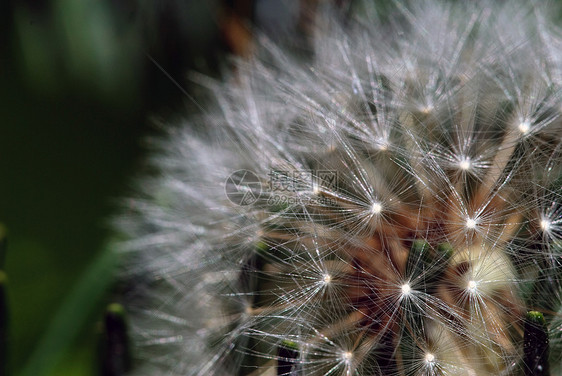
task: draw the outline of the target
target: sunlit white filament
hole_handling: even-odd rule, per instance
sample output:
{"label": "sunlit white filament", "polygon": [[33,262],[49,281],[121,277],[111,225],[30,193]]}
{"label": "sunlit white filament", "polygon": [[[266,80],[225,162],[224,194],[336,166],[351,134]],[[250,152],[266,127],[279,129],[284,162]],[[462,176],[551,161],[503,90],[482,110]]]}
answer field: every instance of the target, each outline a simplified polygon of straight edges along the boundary
{"label": "sunlit white filament", "polygon": [[381,203],[377,202],[376,202],[372,204],[371,209],[371,213],[374,214],[379,214],[381,213],[383,208]]}
{"label": "sunlit white filament", "polygon": [[527,134],[529,132],[531,124],[530,123],[528,120],[525,120],[521,122],[518,127],[519,131],[523,134]]}
{"label": "sunlit white filament", "polygon": [[428,105],[424,107],[421,110],[421,112],[425,114],[429,114],[434,108],[432,105]]}
{"label": "sunlit white filament", "polygon": [[543,219],[542,221],[541,219],[540,225],[541,229],[546,232],[547,231],[550,229],[551,223],[549,220]]}
{"label": "sunlit white filament", "polygon": [[401,290],[403,295],[408,295],[411,291],[411,286],[409,284],[405,284],[401,286]]}
{"label": "sunlit white filament", "polygon": [[387,139],[380,137],[381,138],[377,138],[375,142],[375,146],[380,150],[383,151],[387,150],[389,145],[389,141]]}
{"label": "sunlit white filament", "polygon": [[320,188],[318,184],[313,184],[312,191],[314,195],[319,195],[321,191],[320,192]]}
{"label": "sunlit white filament", "polygon": [[434,354],[430,353],[427,353],[425,356],[425,361],[428,363],[430,363],[434,362],[435,358]]}
{"label": "sunlit white filament", "polygon": [[469,157],[463,157],[459,162],[458,164],[460,168],[461,169],[465,171],[469,170],[471,167],[471,162]]}
{"label": "sunlit white filament", "polygon": [[466,226],[468,229],[472,229],[476,228],[476,224],[477,224],[476,220],[471,218],[468,218],[466,222]]}

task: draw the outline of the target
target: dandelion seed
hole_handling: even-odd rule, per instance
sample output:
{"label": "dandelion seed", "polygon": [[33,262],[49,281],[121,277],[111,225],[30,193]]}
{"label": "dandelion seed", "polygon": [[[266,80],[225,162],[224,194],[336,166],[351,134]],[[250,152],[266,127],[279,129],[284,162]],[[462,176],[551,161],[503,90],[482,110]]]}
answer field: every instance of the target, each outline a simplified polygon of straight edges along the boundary
{"label": "dandelion seed", "polygon": [[525,135],[526,134],[530,131],[531,125],[530,121],[529,120],[525,120],[521,122],[520,122],[518,126],[519,131],[523,134]]}
{"label": "dandelion seed", "polygon": [[426,353],[424,358],[426,363],[433,363],[435,361],[435,357],[434,354],[430,353]]}
{"label": "dandelion seed", "polygon": [[477,282],[472,280],[470,280],[467,284],[467,288],[470,292],[474,292],[476,290],[477,286]]}
{"label": "dandelion seed", "polygon": [[380,214],[382,211],[383,207],[381,203],[377,202],[376,202],[372,204],[371,209],[371,213],[375,215]]}
{"label": "dandelion seed", "polygon": [[401,290],[403,295],[407,295],[410,294],[411,290],[411,286],[409,284],[405,284],[401,286]]}
{"label": "dandelion seed", "polygon": [[380,137],[375,140],[375,146],[381,151],[385,151],[389,149],[390,144],[389,140],[385,138]]}
{"label": "dandelion seed", "polygon": [[321,187],[316,183],[313,183],[312,188],[312,193],[315,195],[320,195],[321,191]]}
{"label": "dandelion seed", "polygon": [[460,158],[458,165],[461,169],[465,171],[469,170],[472,166],[470,158],[468,157],[462,156],[464,157]]}
{"label": "dandelion seed", "polygon": [[429,105],[422,107],[420,111],[424,114],[426,114],[426,115],[430,113],[434,110],[434,107],[432,105]]}
{"label": "dandelion seed", "polygon": [[466,228],[471,229],[475,229],[477,225],[477,221],[476,220],[472,218],[468,218],[465,224]]}
{"label": "dandelion seed", "polygon": [[545,232],[547,232],[549,231],[551,226],[551,222],[549,220],[543,219],[542,221],[541,219],[540,225],[541,229]]}

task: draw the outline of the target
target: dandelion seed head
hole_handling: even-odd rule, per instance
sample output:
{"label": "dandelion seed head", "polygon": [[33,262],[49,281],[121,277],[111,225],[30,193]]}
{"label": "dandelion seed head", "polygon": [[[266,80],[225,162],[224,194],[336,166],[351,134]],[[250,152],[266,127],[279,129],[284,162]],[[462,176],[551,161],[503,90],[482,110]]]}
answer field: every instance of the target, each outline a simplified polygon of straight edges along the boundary
{"label": "dandelion seed head", "polygon": [[[318,23],[311,52],[304,60],[266,38],[256,38],[256,56],[237,65],[232,78],[221,83],[202,77],[195,78],[211,90],[210,108],[185,127],[172,127],[160,141],[151,162],[155,173],[139,180],[138,190],[116,222],[128,239],[120,247],[126,257],[123,274],[132,291],[129,306],[139,375],[199,376],[245,375],[251,365],[264,374],[293,373],[301,375],[524,375],[525,312],[538,305],[546,312],[561,312],[562,142],[560,57],[562,53],[562,33],[549,19],[547,5],[497,2],[430,2],[395,2],[387,20],[367,9],[366,20],[352,13],[344,24],[335,19]],[[562,354],[562,340],[552,340],[554,350]],[[549,330],[557,333],[562,324],[557,317]],[[283,370],[283,363],[293,363],[292,371]],[[331,12],[317,12],[327,18]]]}

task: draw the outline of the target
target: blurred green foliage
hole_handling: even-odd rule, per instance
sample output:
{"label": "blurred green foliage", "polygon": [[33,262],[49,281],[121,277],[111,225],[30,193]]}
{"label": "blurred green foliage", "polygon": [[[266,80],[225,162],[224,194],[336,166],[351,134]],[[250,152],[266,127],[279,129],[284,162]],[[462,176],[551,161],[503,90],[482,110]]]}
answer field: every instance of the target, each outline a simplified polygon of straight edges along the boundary
{"label": "blurred green foliage", "polygon": [[0,221],[8,230],[9,245],[6,260],[6,272],[9,277],[8,293],[10,314],[9,367],[14,375],[95,375],[96,344],[103,308],[110,299],[111,271],[115,263],[110,249],[104,248],[111,233],[108,221],[117,211],[122,197],[129,193],[131,179],[142,165],[144,154],[142,143],[144,137],[158,133],[149,118],[157,115],[173,123],[175,114],[186,114],[185,107],[190,107],[188,100],[167,74],[190,92],[194,90],[184,78],[189,68],[215,75],[224,50],[218,28],[219,1],[53,0],[40,4],[30,1],[4,0],[0,7]]}

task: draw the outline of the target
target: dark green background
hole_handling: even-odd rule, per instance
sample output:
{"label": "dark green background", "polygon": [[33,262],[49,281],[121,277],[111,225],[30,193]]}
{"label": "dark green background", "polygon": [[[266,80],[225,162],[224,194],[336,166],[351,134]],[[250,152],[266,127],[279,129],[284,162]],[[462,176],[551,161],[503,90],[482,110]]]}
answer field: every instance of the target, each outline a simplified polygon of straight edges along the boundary
{"label": "dark green background", "polygon": [[[142,139],[159,133],[153,118],[178,124],[179,115],[186,116],[194,106],[176,85],[151,61],[150,56],[185,89],[192,93],[197,90],[185,78],[190,68],[214,75],[225,49],[218,30],[218,1],[168,1],[50,0],[38,6],[35,1],[4,1],[0,6],[0,221],[7,228],[9,241],[6,268],[9,277],[10,337],[10,368],[14,374],[90,375],[95,373],[96,340],[103,308],[112,299],[111,292],[105,289],[110,273],[91,272],[95,277],[81,283],[113,234],[107,222],[118,210],[120,198],[129,194],[132,179],[142,168],[145,152]],[[70,293],[77,287],[95,292],[77,301]],[[72,309],[63,314],[63,326],[54,322],[65,303]],[[49,336],[44,354],[38,352],[44,336]],[[109,269],[112,263],[98,264],[98,269]]]}

